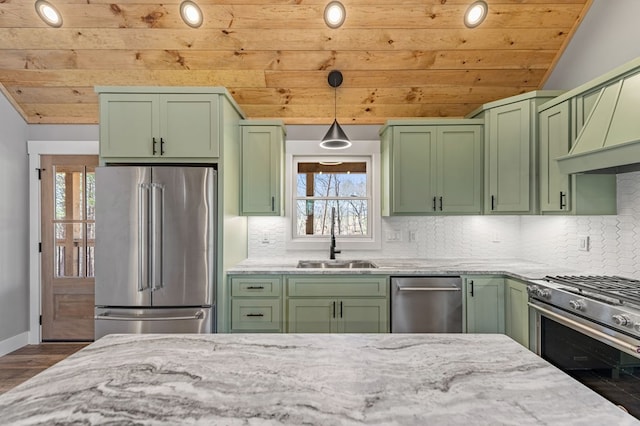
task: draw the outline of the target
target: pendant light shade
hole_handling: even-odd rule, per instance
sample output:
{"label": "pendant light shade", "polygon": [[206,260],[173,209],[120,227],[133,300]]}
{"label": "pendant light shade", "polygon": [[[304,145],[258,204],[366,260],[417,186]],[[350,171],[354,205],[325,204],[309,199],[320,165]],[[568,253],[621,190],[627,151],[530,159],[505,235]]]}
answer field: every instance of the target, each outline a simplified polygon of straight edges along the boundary
{"label": "pendant light shade", "polygon": [[335,118],[332,124],[320,143],[320,147],[327,149],[342,149],[350,147],[351,143],[343,130]]}
{"label": "pendant light shade", "polygon": [[319,146],[326,149],[344,149],[350,147],[351,143],[343,130],[337,121],[337,92],[336,88],[341,85],[343,78],[341,72],[336,70],[334,70],[329,73],[328,80],[330,86],[334,88],[334,121],[323,138]]}

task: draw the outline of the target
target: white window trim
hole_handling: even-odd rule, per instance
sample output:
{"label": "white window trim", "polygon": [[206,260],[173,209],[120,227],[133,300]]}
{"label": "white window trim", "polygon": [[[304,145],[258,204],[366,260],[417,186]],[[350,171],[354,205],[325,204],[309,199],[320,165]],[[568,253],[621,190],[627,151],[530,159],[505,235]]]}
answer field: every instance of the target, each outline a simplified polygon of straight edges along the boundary
{"label": "white window trim", "polygon": [[304,157],[311,160],[315,157],[335,157],[336,161],[347,161],[351,159],[346,157],[369,157],[370,170],[368,170],[369,180],[371,187],[371,203],[369,210],[371,233],[370,237],[360,238],[335,236],[338,249],[353,250],[377,250],[381,249],[380,180],[380,144],[379,140],[363,141],[354,141],[351,147],[341,150],[330,151],[319,147],[319,141],[287,140],[285,152],[285,214],[287,223],[286,228],[286,250],[326,250],[330,243],[330,236],[321,237],[317,236],[311,237],[295,237],[294,229],[295,225],[294,203],[295,199],[294,182],[294,157]]}

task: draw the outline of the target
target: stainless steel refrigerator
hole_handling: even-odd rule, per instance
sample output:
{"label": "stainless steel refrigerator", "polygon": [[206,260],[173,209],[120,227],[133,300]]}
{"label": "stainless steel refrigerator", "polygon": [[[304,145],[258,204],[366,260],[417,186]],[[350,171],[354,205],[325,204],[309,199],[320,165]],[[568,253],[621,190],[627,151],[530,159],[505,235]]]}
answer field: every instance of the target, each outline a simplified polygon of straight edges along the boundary
{"label": "stainless steel refrigerator", "polygon": [[186,166],[107,166],[96,169],[95,339],[114,333],[208,333],[214,331],[216,275],[215,261],[217,180],[215,169],[208,167]]}

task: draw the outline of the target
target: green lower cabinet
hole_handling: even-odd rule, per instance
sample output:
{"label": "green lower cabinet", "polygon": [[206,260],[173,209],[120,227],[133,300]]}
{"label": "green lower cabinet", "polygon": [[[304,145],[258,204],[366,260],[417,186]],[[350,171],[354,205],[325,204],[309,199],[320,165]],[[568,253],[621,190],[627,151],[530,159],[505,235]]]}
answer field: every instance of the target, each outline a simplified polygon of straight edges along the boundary
{"label": "green lower cabinet", "polygon": [[286,316],[287,332],[292,333],[384,333],[389,332],[389,305],[388,292],[389,282],[387,276],[334,276],[330,277],[322,276],[307,275],[287,277],[287,312]]}
{"label": "green lower cabinet", "polygon": [[312,298],[308,299],[288,299],[288,332],[293,333],[383,333],[388,331],[388,303],[386,299],[371,298],[351,299],[337,299]]}
{"label": "green lower cabinet", "polygon": [[529,349],[529,315],[527,286],[525,283],[511,279],[506,279],[505,284],[505,306],[506,310],[505,325],[505,334]]}
{"label": "green lower cabinet", "polygon": [[493,277],[469,276],[464,278],[464,282],[466,295],[465,299],[466,309],[466,331],[469,333],[505,333],[504,290],[505,281],[503,277]]}
{"label": "green lower cabinet", "polygon": [[236,333],[240,332],[260,333],[278,333],[283,331],[282,278],[278,275],[261,276],[249,275],[229,276],[230,292],[230,331]]}

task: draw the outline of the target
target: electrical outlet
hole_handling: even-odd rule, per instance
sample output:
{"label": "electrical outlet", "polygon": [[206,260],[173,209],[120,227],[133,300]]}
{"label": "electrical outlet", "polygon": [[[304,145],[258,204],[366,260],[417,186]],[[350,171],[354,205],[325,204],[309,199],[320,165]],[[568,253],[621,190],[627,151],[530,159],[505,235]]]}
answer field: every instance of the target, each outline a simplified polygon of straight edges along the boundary
{"label": "electrical outlet", "polygon": [[262,239],[262,244],[270,244],[270,235],[268,233],[264,233]]}
{"label": "electrical outlet", "polygon": [[590,240],[589,236],[578,236],[578,250],[583,251],[589,251],[589,246]]}
{"label": "electrical outlet", "polygon": [[415,242],[417,238],[416,236],[417,232],[412,230],[411,229],[408,233],[408,241],[411,242]]}
{"label": "electrical outlet", "polygon": [[387,231],[386,236],[386,241],[393,242],[401,241],[401,234],[399,230],[390,230],[392,231]]}

